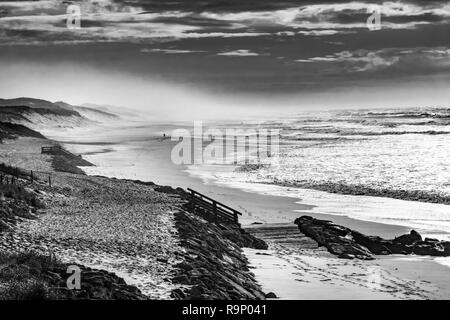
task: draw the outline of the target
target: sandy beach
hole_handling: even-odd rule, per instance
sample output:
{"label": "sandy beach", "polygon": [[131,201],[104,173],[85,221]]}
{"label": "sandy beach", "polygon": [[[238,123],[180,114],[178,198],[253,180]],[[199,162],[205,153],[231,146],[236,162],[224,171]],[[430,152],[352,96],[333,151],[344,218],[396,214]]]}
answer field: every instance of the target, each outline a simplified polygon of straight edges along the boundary
{"label": "sandy beach", "polygon": [[[247,268],[247,261],[241,251],[240,246],[261,247],[258,241],[237,226],[221,224],[220,228],[205,220],[185,211],[186,195],[174,189],[145,182],[58,172],[50,165],[51,157],[40,153],[40,146],[54,142],[25,138],[18,141],[12,140],[0,146],[4,159],[11,161],[16,157],[26,153],[21,162],[22,168],[35,168],[48,169],[34,172],[34,182],[21,181],[29,191],[35,193],[44,206],[30,215],[31,219],[18,218],[12,227],[0,233],[0,251],[1,255],[36,253],[46,257],[54,257],[63,263],[81,265],[85,268],[108,271],[123,279],[126,283],[139,289],[139,295],[131,297],[141,298],[140,292],[148,299],[264,299],[264,294]],[[98,288],[97,297],[105,298],[105,288]],[[109,284],[110,278],[101,278],[107,289],[116,284]],[[115,295],[127,296],[121,288]],[[51,176],[51,187],[47,180]]]}
{"label": "sandy beach", "polygon": [[178,244],[174,222],[173,212],[179,203],[179,199],[155,191],[151,188],[124,181],[113,181],[103,178],[74,176],[69,174],[52,172],[53,188],[52,195],[46,198],[48,209],[36,220],[29,220],[21,222],[14,231],[0,234],[1,249],[7,252],[18,252],[28,250],[36,251],[46,255],[53,253],[64,262],[81,264],[94,268],[110,271],[124,278],[128,284],[136,285],[145,294],[154,299],[166,299],[170,297],[170,293],[175,287],[167,280],[173,270],[172,265],[180,261],[177,257],[183,250]]}
{"label": "sandy beach", "polygon": [[352,300],[381,299],[445,299],[450,293],[450,277],[448,273],[448,267],[438,264],[431,257],[406,256],[399,255],[389,256],[377,256],[376,260],[368,261],[340,259],[330,253],[324,248],[318,248],[317,243],[313,240],[301,234],[295,225],[278,224],[258,225],[248,229],[252,234],[266,241],[269,245],[269,251],[265,252],[252,249],[244,250],[258,281],[262,284],[264,290],[278,292],[280,299],[324,300],[335,299]]}
{"label": "sandy beach", "polygon": [[[358,220],[343,216],[320,214],[311,210],[314,206],[298,202],[297,198],[268,195],[220,185],[191,175],[186,171],[167,163],[157,172],[150,169],[158,163],[162,162],[170,149],[170,141],[152,141],[155,162],[143,176],[157,176],[160,183],[178,181],[180,186],[193,188],[224,202],[229,203],[244,213],[241,223],[256,236],[267,242],[270,250],[266,252],[250,249],[244,250],[254,273],[265,292],[274,292],[282,299],[437,299],[450,296],[448,267],[436,262],[435,258],[393,256],[379,257],[374,261],[352,261],[339,259],[318,246],[314,241],[303,236],[293,223],[294,219],[304,213],[322,219],[326,219],[370,235],[378,235],[389,239],[410,231],[408,227]],[[114,176],[114,168],[107,166],[102,167],[102,158],[110,153],[87,155],[89,160],[95,163],[97,158],[101,167],[89,167],[85,169],[92,174],[108,172],[110,176]],[[371,286],[368,281],[374,273],[380,275],[381,287]],[[77,150],[76,145],[67,145],[73,150]],[[266,233],[265,227],[272,231]],[[121,174],[127,176],[127,170]],[[279,273],[280,268],[285,271]]]}
{"label": "sandy beach", "polygon": [[[136,285],[144,293],[155,299],[168,299],[177,285],[168,280],[175,270],[172,266],[180,262],[180,253],[185,251],[180,245],[174,225],[174,214],[182,203],[178,196],[157,192],[150,186],[136,184],[131,181],[55,172],[49,156],[40,154],[40,147],[49,144],[48,140],[22,137],[16,140],[7,140],[0,146],[1,162],[16,163],[22,167],[35,170],[39,174],[51,174],[53,186],[52,192],[42,194],[48,203],[48,211],[37,220],[27,220],[19,224],[15,232],[2,234],[2,249],[12,251],[31,249],[45,252],[53,252],[64,261],[81,263],[87,266],[111,271],[124,278],[128,284]],[[244,249],[250,268],[264,292],[273,292],[281,299],[437,299],[450,297],[450,279],[447,266],[437,263],[436,258],[409,256],[379,256],[375,261],[365,261],[340,259],[319,247],[315,241],[303,235],[293,223],[294,219],[302,214],[329,220],[367,234],[391,238],[409,232],[409,227],[359,220],[344,216],[315,213],[314,206],[289,196],[276,196],[232,187],[206,179],[202,179],[165,160],[172,144],[169,140],[151,139],[151,165],[141,178],[150,182],[153,176],[158,183],[192,188],[230,205],[244,213],[241,223],[249,232],[269,244],[269,250]],[[82,167],[91,175],[97,174],[123,178],[138,178],[139,168],[132,166],[121,172],[102,159],[111,156],[120,168],[120,152],[111,153],[111,149],[94,152],[103,145],[70,144],[71,140],[65,145],[76,154],[86,152],[86,158],[99,167]],[[379,279],[376,285],[371,283],[374,276]],[[112,143],[112,150],[117,149]]]}

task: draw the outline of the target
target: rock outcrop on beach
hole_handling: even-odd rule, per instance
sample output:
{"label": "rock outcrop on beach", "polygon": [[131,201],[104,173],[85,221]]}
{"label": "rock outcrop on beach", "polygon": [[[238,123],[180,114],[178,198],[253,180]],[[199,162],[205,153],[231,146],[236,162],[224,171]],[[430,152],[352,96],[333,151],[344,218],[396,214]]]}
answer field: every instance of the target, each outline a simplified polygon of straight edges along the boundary
{"label": "rock outcrop on beach", "polygon": [[177,271],[173,278],[173,282],[185,286],[172,291],[172,298],[179,299],[201,300],[208,299],[266,299],[264,294],[247,266],[248,261],[242,253],[241,246],[248,246],[263,249],[268,247],[262,240],[257,240],[237,225],[220,223],[214,224],[194,214],[181,210],[175,214],[176,224],[182,245],[186,250],[182,257],[184,261],[176,265]]}
{"label": "rock outcrop on beach", "polygon": [[336,255],[341,258],[351,259],[356,258],[364,260],[369,260],[374,259],[374,255],[403,254],[409,254],[439,256],[450,256],[450,242],[446,241],[440,241],[436,239],[427,238],[423,239],[419,233],[413,230],[408,234],[402,235],[394,239],[386,239],[376,236],[368,236],[361,233],[339,225],[334,224],[330,221],[317,219],[307,216],[303,216],[294,220],[301,232],[315,240],[321,246],[325,246],[329,252]]}

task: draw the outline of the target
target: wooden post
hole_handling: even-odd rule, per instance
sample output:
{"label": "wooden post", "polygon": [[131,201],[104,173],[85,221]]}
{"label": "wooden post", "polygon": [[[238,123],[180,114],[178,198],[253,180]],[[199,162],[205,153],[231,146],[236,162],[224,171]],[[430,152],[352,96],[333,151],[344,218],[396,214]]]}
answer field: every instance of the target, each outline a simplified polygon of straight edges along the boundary
{"label": "wooden post", "polygon": [[33,183],[34,179],[33,175],[33,171],[31,169],[30,176],[31,183]]}
{"label": "wooden post", "polygon": [[217,204],[214,200],[213,202],[213,210],[214,218],[216,222],[218,221],[217,206]]}
{"label": "wooden post", "polygon": [[238,222],[238,214],[235,210],[233,213],[234,217],[234,220],[237,224]]}
{"label": "wooden post", "polygon": [[48,181],[50,188],[51,186],[51,177],[49,174]]}
{"label": "wooden post", "polygon": [[256,160],[259,165],[260,161],[260,151],[259,136],[259,130],[256,136],[257,147],[256,145],[257,153],[257,158]]}
{"label": "wooden post", "polygon": [[244,151],[244,158],[245,164],[249,164],[250,143],[249,136],[245,136]]}
{"label": "wooden post", "polygon": [[191,191],[191,200],[192,210],[194,214],[195,212],[195,195],[193,191]]}

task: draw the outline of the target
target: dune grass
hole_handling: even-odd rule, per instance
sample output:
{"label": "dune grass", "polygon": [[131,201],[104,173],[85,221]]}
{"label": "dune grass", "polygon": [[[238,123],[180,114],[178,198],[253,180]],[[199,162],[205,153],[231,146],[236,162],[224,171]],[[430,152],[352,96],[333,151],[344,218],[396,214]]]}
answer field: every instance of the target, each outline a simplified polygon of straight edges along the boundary
{"label": "dune grass", "polygon": [[31,206],[35,208],[44,208],[43,203],[31,192],[27,191],[24,187],[20,185],[16,185],[0,183],[0,194],[7,198],[13,199],[18,201],[22,201]]}
{"label": "dune grass", "polygon": [[51,256],[46,256],[31,252],[12,254],[4,253],[0,253],[0,300],[35,300],[58,299],[58,295],[57,291],[53,290],[47,274],[48,271],[62,266],[63,265]]}

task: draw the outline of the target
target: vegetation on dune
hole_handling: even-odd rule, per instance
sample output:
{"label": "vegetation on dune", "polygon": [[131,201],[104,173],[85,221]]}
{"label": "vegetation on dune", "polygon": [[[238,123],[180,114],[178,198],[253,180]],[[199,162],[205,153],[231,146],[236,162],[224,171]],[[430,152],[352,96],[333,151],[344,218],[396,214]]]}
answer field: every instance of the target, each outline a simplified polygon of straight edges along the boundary
{"label": "vegetation on dune", "polygon": [[0,253],[0,300],[33,300],[60,299],[60,293],[52,288],[51,277],[49,277],[49,271],[55,269],[61,268],[64,266],[51,256],[46,256],[31,252],[15,254]]}
{"label": "vegetation on dune", "polygon": [[[92,299],[97,300],[144,300],[148,298],[135,287],[127,285],[123,279],[112,273],[102,270],[92,269],[81,265],[67,264],[63,263],[57,259],[52,253],[45,255],[36,252],[28,251],[30,252],[12,253],[4,253],[0,252],[0,300],[88,300]],[[69,289],[67,283],[71,274],[67,271],[76,266],[80,272],[80,288]]]}
{"label": "vegetation on dune", "polygon": [[78,156],[72,154],[66,153],[68,154],[54,155],[52,157],[52,166],[55,171],[72,173],[77,174],[85,175],[85,172],[81,169],[77,166],[93,166],[93,164],[85,160]]}
{"label": "vegetation on dune", "polygon": [[35,194],[31,192],[26,190],[23,186],[17,185],[6,184],[0,183],[0,196],[2,193],[5,198],[9,198],[18,201],[22,201],[28,205],[37,208],[44,208],[43,203],[37,198]]}
{"label": "vegetation on dune", "polygon": [[[29,179],[29,173],[22,170],[18,168],[14,167],[1,163],[0,166],[0,196],[8,198],[17,201],[21,201],[32,207],[37,208],[42,208],[44,207],[40,200],[37,198],[35,193],[30,189],[26,188],[20,184],[11,184],[12,179],[22,178]],[[1,199],[2,203],[5,199]]]}
{"label": "vegetation on dune", "polygon": [[28,128],[28,127],[18,124],[16,124],[8,122],[0,122],[0,142],[4,139],[12,139],[18,136],[23,136],[39,138],[45,138],[43,135],[38,132]]}
{"label": "vegetation on dune", "polygon": [[[53,253],[46,255],[31,251],[18,253],[5,253],[0,252],[0,300],[105,300],[146,300],[147,296],[143,295],[140,290],[133,286],[127,285],[125,281],[121,278],[112,273],[102,270],[92,269],[82,265],[66,264],[58,260]],[[72,289],[68,287],[68,281],[72,284],[70,277],[70,272],[74,267],[79,269],[80,281],[80,287]]]}
{"label": "vegetation on dune", "polygon": [[38,209],[42,209],[45,207],[43,202],[37,197],[37,193],[17,182],[17,178],[12,177],[20,176],[19,171],[15,168],[1,164],[0,165],[0,231],[10,230],[15,225],[18,218],[32,219],[36,218],[34,214]]}
{"label": "vegetation on dune", "polygon": [[31,107],[27,105],[22,105],[16,104],[18,105],[8,105],[0,106],[0,112],[4,114],[8,114],[11,116],[15,116],[19,117],[24,114],[31,113],[36,113],[42,115],[50,115],[69,116],[73,116],[82,117],[77,111],[65,109],[57,106],[56,105],[52,107],[47,106],[37,107]]}

